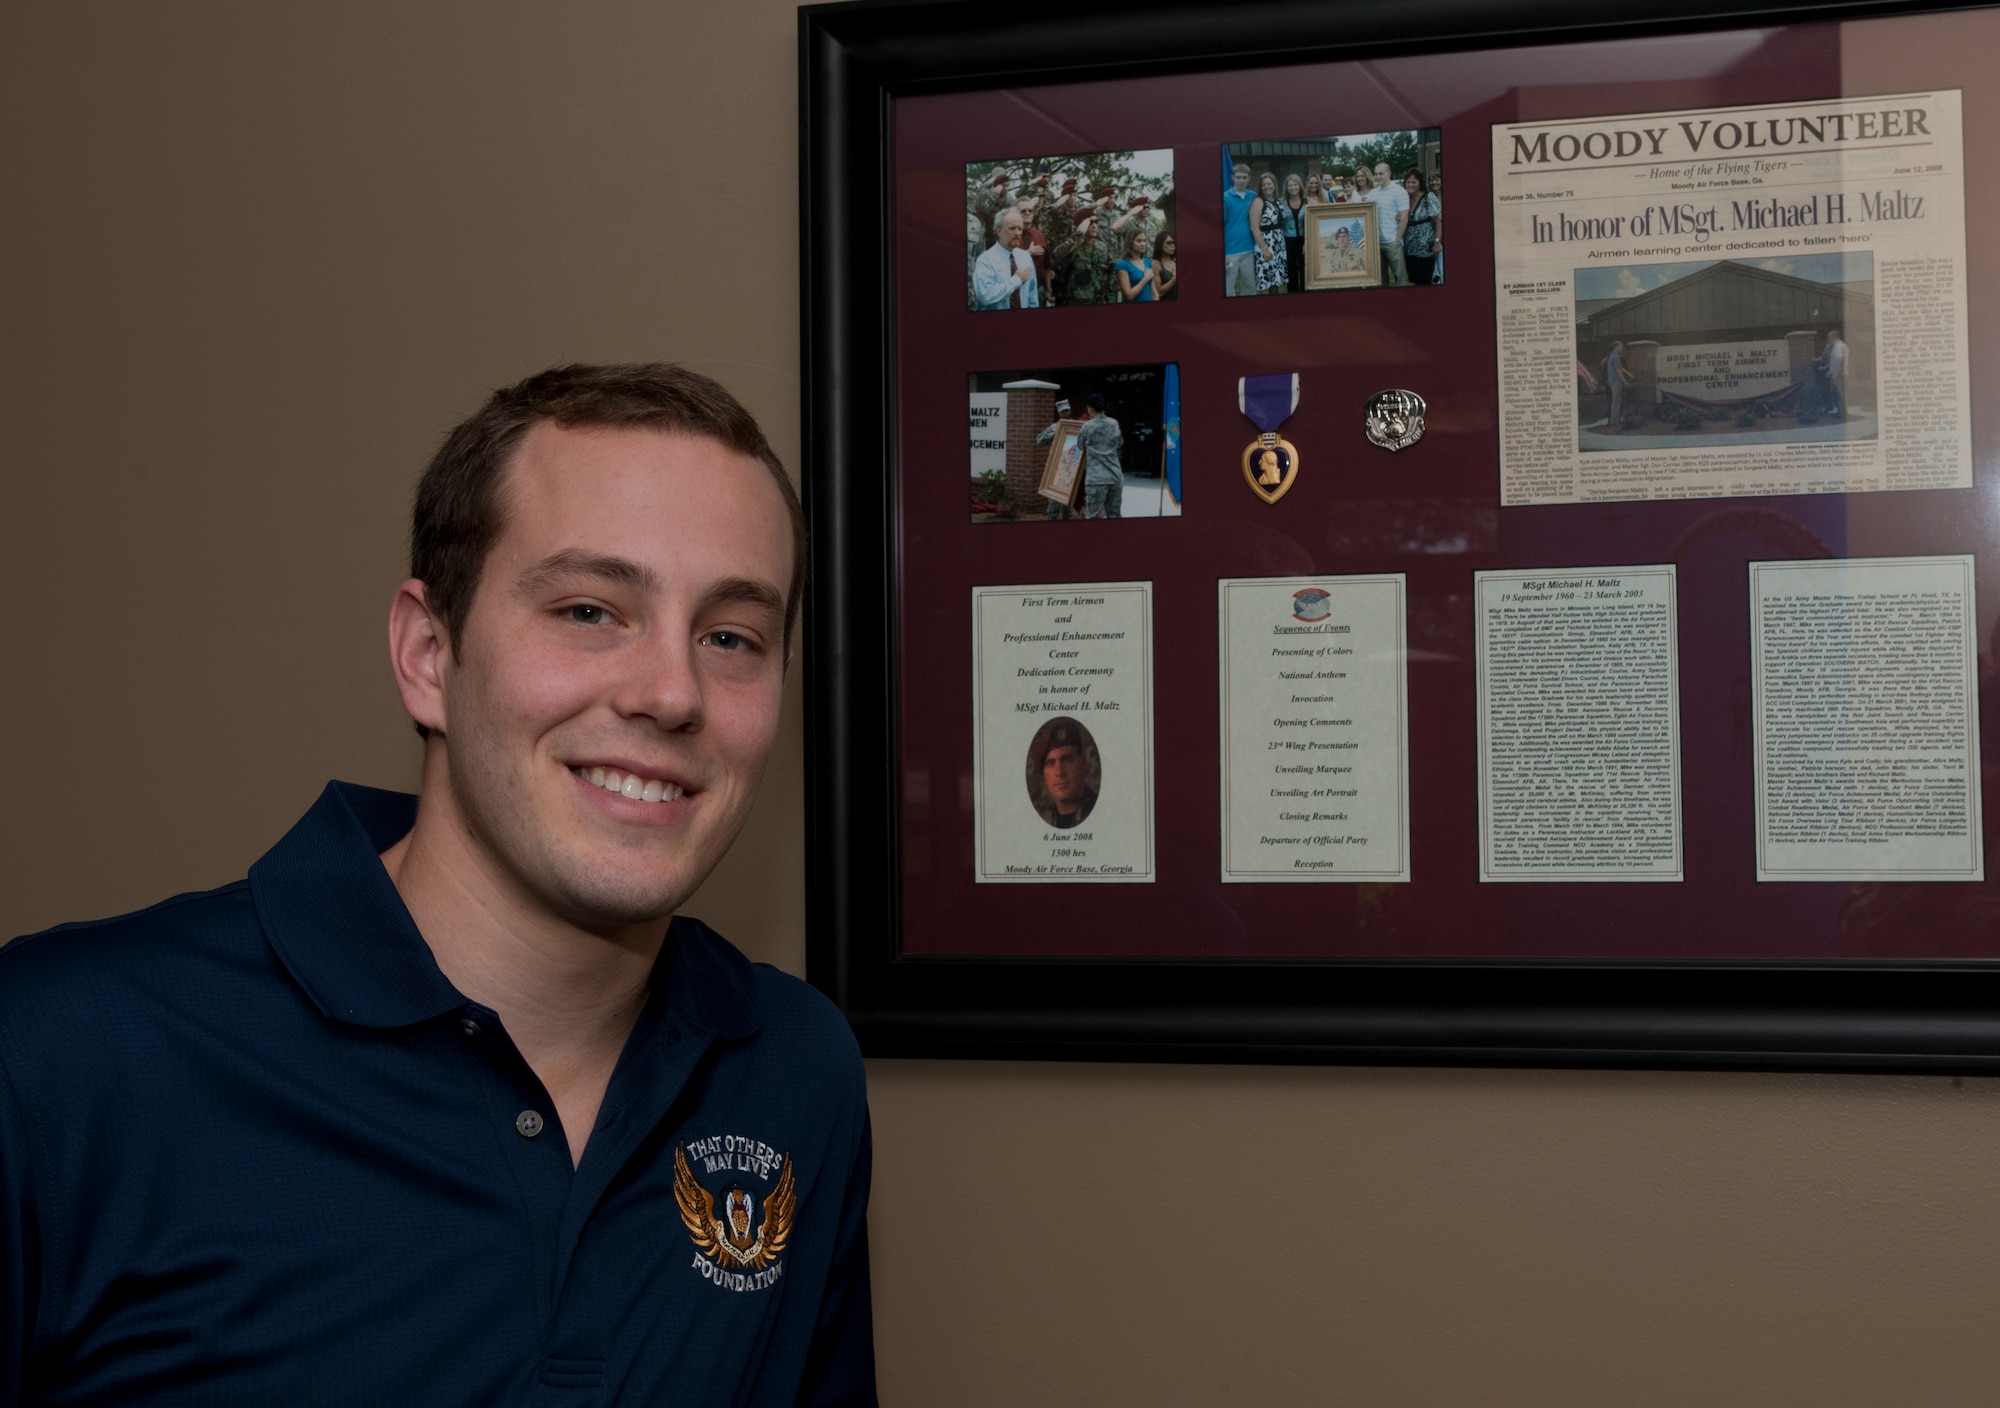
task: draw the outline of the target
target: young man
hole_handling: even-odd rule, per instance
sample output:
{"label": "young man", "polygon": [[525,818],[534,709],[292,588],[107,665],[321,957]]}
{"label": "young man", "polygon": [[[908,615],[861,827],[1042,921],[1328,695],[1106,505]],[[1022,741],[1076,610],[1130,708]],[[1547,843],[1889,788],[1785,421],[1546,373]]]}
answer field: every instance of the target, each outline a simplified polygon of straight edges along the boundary
{"label": "young man", "polygon": [[1403,238],[1407,230],[1410,205],[1408,194],[1402,186],[1393,180],[1388,162],[1379,162],[1373,167],[1371,186],[1365,197],[1376,205],[1378,231],[1384,286],[1407,286],[1409,282],[1403,247]]}
{"label": "young man", "polygon": [[1257,292],[1255,270],[1256,237],[1251,228],[1249,212],[1256,195],[1250,188],[1251,168],[1245,163],[1234,163],[1231,173],[1231,186],[1223,193],[1223,222],[1225,265],[1225,296],[1254,296]]}
{"label": "young man", "polygon": [[874,1404],[865,1224],[870,1149],[859,1053],[837,1012],[806,985],[750,962],[679,908],[727,850],[749,812],[775,733],[806,549],[798,501],[752,417],[712,380],[658,365],[556,369],[498,393],[445,441],[417,490],[411,568],[389,611],[390,662],[405,706],[425,739],[419,798],[336,783],[240,883],[114,920],[63,927],[0,949],[0,1403]]}

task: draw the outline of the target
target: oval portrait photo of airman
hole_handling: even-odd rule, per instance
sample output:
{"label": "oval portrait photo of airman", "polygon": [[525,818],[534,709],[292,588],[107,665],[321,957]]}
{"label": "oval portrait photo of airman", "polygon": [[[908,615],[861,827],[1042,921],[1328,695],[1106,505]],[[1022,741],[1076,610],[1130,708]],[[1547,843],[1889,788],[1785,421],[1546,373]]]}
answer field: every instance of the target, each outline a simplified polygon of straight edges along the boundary
{"label": "oval portrait photo of airman", "polygon": [[1030,802],[1045,824],[1060,829],[1074,828],[1088,818],[1098,798],[1101,785],[1101,764],[1095,742],[1087,728],[1072,716],[1058,716],[1047,721],[1035,732],[1026,761],[1026,781]]}

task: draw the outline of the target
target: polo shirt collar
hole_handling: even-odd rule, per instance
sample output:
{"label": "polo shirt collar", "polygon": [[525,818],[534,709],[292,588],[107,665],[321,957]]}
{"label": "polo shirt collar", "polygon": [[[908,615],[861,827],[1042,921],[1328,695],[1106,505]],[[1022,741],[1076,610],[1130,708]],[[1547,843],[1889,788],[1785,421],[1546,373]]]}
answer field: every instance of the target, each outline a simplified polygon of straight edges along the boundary
{"label": "polo shirt collar", "polygon": [[[409,833],[416,819],[417,799],[408,794],[331,781],[310,810],[250,871],[250,885],[266,937],[290,973],[325,1016],[358,1025],[384,1028],[412,1025],[458,1010],[468,1002],[444,976],[378,857]],[[753,966],[742,953],[696,919],[675,918],[650,978],[654,1001],[689,1025],[728,1041],[747,1037],[759,1030]]]}
{"label": "polo shirt collar", "polygon": [[762,1027],[755,1000],[755,975],[752,963],[737,949],[697,919],[675,917],[652,973],[651,984],[655,1000],[688,1024],[723,1040],[739,1040],[753,1035]]}
{"label": "polo shirt collar", "polygon": [[416,797],[337,781],[329,783],[308,813],[250,869],[250,885],[267,939],[296,981],[327,1017],[363,1026],[394,1027],[414,1024],[462,1007],[466,1001],[444,976],[378,857],[415,825]]}

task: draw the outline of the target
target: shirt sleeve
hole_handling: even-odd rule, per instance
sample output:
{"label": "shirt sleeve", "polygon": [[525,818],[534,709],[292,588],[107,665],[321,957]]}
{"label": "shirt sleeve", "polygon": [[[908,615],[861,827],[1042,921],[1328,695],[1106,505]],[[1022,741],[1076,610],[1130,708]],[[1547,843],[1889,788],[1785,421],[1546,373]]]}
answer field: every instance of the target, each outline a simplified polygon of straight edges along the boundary
{"label": "shirt sleeve", "polygon": [[39,1241],[31,1209],[28,1161],[30,1141],[24,1110],[20,1106],[4,1061],[0,1058],[0,1408],[15,1408],[25,1401],[27,1390],[27,1355],[34,1336],[37,1285],[39,1281]]}
{"label": "shirt sleeve", "polygon": [[833,1258],[807,1356],[797,1402],[801,1408],[877,1408],[866,1212],[872,1176],[872,1134],[865,1116],[839,1225]]}

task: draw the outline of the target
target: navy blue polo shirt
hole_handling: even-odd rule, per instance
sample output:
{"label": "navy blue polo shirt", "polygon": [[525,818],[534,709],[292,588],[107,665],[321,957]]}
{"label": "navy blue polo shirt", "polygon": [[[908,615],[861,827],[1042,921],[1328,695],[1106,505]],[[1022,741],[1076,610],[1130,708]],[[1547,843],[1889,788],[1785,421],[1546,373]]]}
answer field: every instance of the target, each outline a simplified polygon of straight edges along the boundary
{"label": "navy blue polo shirt", "polygon": [[494,1013],[459,995],[437,966],[377,857],[413,825],[414,798],[337,783],[241,883],[109,921],[65,926],[0,949],[0,1404],[400,1405],[842,1405],[875,1403],[865,1223],[870,1147],[861,1060],[845,1021],[815,990],[744,956],[696,920],[674,919],[652,976],[650,997],[617,1066],[579,1166],[574,1168],[553,1104]]}

